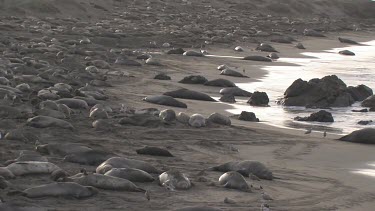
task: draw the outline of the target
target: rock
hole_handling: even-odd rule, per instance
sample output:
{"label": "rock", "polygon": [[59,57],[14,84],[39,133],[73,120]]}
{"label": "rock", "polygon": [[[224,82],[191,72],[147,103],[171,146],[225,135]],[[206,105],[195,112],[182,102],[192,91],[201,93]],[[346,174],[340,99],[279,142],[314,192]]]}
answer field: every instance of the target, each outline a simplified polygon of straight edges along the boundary
{"label": "rock", "polygon": [[[375,95],[373,95],[369,97],[364,100],[361,104],[361,106],[366,107],[375,108]],[[371,112],[371,109],[370,110]]]}
{"label": "rock", "polygon": [[275,50],[274,47],[271,46],[271,45],[264,43],[262,43],[256,47],[256,50],[260,51],[271,52],[279,52]]}
{"label": "rock", "polygon": [[163,93],[163,95],[172,96],[170,97],[177,98],[188,99],[206,101],[216,101],[208,95],[206,94],[195,91],[183,88],[175,91],[167,92]]}
{"label": "rock", "polygon": [[375,144],[375,128],[365,128],[353,132],[348,135],[342,137],[338,140],[345,141],[358,143],[371,144]]}
{"label": "rock", "polygon": [[334,120],[332,114],[324,110],[319,110],[321,111],[312,114],[308,117],[295,117],[294,120],[299,121],[309,121],[326,122],[334,122]]}
{"label": "rock", "polygon": [[209,81],[203,84],[206,86],[210,86],[225,87],[236,87],[236,85],[232,82],[228,80],[224,79],[217,79]]}
{"label": "rock", "polygon": [[299,44],[295,45],[296,48],[301,49],[306,49],[303,45],[302,43],[297,43]]}
{"label": "rock", "polygon": [[209,121],[213,123],[223,125],[230,126],[231,124],[231,120],[227,117],[221,114],[214,112],[216,113],[212,113],[208,118],[208,122]]}
{"label": "rock", "polygon": [[300,79],[295,80],[292,85],[288,87],[284,94],[284,97],[281,103],[286,106],[296,106],[321,107],[342,107],[351,106],[355,101],[352,96],[346,84],[335,75],[326,76],[321,79],[312,79],[308,82]]}
{"label": "rock", "polygon": [[247,103],[248,103],[253,106],[267,106],[269,102],[269,100],[268,96],[265,92],[261,92],[255,91],[257,92],[254,92],[250,98]]}
{"label": "rock", "polygon": [[373,122],[372,120],[362,120],[360,121],[356,124],[363,125],[367,125]]}
{"label": "rock", "polygon": [[340,53],[338,54],[350,56],[355,56],[355,53],[351,51],[347,50],[343,50],[338,52]]}
{"label": "rock", "polygon": [[259,121],[258,117],[257,119],[255,113],[252,112],[242,111],[238,118],[240,120],[254,122],[259,122]]}
{"label": "rock", "polygon": [[179,81],[179,83],[188,84],[203,84],[207,82],[208,80],[204,77],[200,75],[190,75],[192,76],[187,76],[183,78],[183,79]]}
{"label": "rock", "polygon": [[305,29],[303,33],[305,37],[306,36],[319,37],[324,37],[326,36],[321,33],[313,29]]}
{"label": "rock", "polygon": [[167,75],[164,73],[161,73],[157,74],[154,78],[154,79],[161,80],[171,80],[171,77]]}
{"label": "rock", "polygon": [[351,86],[348,87],[348,90],[351,95],[355,101],[362,101],[369,97],[373,95],[373,93],[372,89],[367,86],[362,84],[355,87]]}
{"label": "rock", "polygon": [[181,54],[181,55],[185,53],[185,49],[184,51],[182,48],[178,48],[176,49],[172,49],[167,52],[167,54]]}
{"label": "rock", "polygon": [[252,93],[239,88],[240,87],[227,87],[229,88],[224,88],[220,90],[220,94],[225,95],[241,96],[244,97],[251,97]]}
{"label": "rock", "polygon": [[242,59],[244,60],[257,61],[268,62],[272,62],[272,59],[268,58],[269,57],[257,56],[247,56]]}
{"label": "rock", "polygon": [[225,95],[223,95],[219,100],[219,101],[224,102],[231,103],[235,103],[236,101],[234,96],[229,94]]}
{"label": "rock", "polygon": [[182,54],[185,56],[203,57],[205,55],[203,53],[190,50],[185,52]]}
{"label": "rock", "polygon": [[229,69],[225,69],[221,71],[220,75],[223,75],[237,77],[248,77],[246,76],[245,76],[241,73],[235,70]]}

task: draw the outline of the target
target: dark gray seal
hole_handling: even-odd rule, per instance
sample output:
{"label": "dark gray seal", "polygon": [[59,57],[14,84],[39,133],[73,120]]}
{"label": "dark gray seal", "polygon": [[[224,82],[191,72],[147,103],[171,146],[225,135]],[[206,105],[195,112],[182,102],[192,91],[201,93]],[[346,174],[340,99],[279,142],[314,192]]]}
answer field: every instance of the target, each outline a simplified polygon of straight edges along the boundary
{"label": "dark gray seal", "polygon": [[65,156],[69,154],[79,153],[83,152],[92,151],[93,149],[89,147],[74,143],[65,143],[59,144],[61,143],[54,143],[56,144],[52,144],[38,145],[35,150],[42,154],[56,155],[61,156]]}
{"label": "dark gray seal", "polygon": [[183,88],[177,90],[163,93],[163,95],[171,96],[172,97],[177,98],[188,99],[206,101],[216,101],[208,95],[200,92],[194,91]]}
{"label": "dark gray seal", "polygon": [[231,124],[231,120],[227,117],[221,114],[214,112],[216,113],[212,113],[208,118],[208,122],[209,121],[213,123],[223,125],[230,126]]}
{"label": "dark gray seal", "polygon": [[103,151],[97,150],[89,150],[91,151],[86,151],[74,153],[69,154],[65,156],[64,161],[68,162],[77,163],[85,165],[98,165],[103,162],[112,157],[116,156],[115,154]]}
{"label": "dark gray seal", "polygon": [[81,99],[69,98],[65,98],[54,101],[58,104],[64,104],[68,106],[69,108],[74,109],[88,109],[89,107],[88,103],[85,101]]}
{"label": "dark gray seal", "polygon": [[55,171],[60,169],[59,167],[54,164],[49,162],[29,161],[19,161],[21,162],[16,162],[9,165],[6,168],[10,171],[16,176],[19,176],[33,174],[50,174]]}
{"label": "dark gray seal", "polygon": [[250,191],[250,188],[245,179],[241,174],[235,171],[229,171],[231,172],[227,172],[220,176],[219,181],[219,185],[221,185],[226,188],[232,189],[236,189],[244,191]]}
{"label": "dark gray seal", "polygon": [[263,43],[259,44],[256,48],[256,50],[260,51],[269,52],[277,52],[279,51],[275,50],[275,48],[270,45],[265,43]]}
{"label": "dark gray seal", "polygon": [[242,59],[244,60],[256,61],[267,62],[272,62],[272,59],[268,58],[269,57],[259,56],[247,56]]}
{"label": "dark gray seal", "polygon": [[170,157],[174,157],[168,150],[157,147],[153,147],[147,146],[146,147],[139,149],[136,150],[137,154],[149,155],[158,156]]}
{"label": "dark gray seal", "polygon": [[204,57],[204,54],[200,52],[190,50],[185,52],[184,51],[183,55],[186,56],[201,57]]}
{"label": "dark gray seal", "polygon": [[249,176],[247,175],[252,174],[262,179],[271,180],[273,179],[273,175],[272,173],[265,165],[258,161],[249,160],[245,160],[243,161],[234,161],[222,164],[223,165],[216,166],[211,168],[211,170],[223,172],[234,171],[236,171],[240,173],[245,176]]}
{"label": "dark gray seal", "polygon": [[219,78],[220,79],[216,79],[209,81],[208,81],[203,85],[208,86],[225,87],[236,87],[236,85],[232,82],[228,80]]}
{"label": "dark gray seal", "polygon": [[187,76],[183,78],[183,79],[179,81],[179,83],[188,84],[203,84],[207,82],[208,81],[204,76],[198,75],[189,75],[191,76]]}
{"label": "dark gray seal", "polygon": [[26,124],[29,126],[37,128],[42,128],[57,127],[72,130],[74,129],[74,126],[70,123],[66,121],[59,119],[47,116],[35,116],[37,117],[30,118],[28,119]]}
{"label": "dark gray seal", "polygon": [[104,174],[104,175],[121,178],[126,179],[132,182],[153,182],[155,179],[148,173],[144,171],[139,169],[129,168],[114,168],[112,169]]}
{"label": "dark gray seal", "polygon": [[132,168],[139,169],[145,171],[149,173],[153,173],[157,174],[161,172],[161,171],[155,168],[155,167],[148,163],[143,161],[131,159],[120,157],[114,157],[107,160],[98,166],[96,170],[97,173],[103,174],[112,169],[113,168]]}
{"label": "dark gray seal", "polygon": [[375,128],[365,128],[363,129],[357,130],[353,132],[348,135],[339,138],[339,140],[344,141],[357,143],[370,144],[375,144]]}
{"label": "dark gray seal", "polygon": [[191,182],[190,181],[185,174],[184,174],[177,170],[170,170],[168,171],[163,173],[159,176],[159,180],[160,184],[161,185],[171,190],[179,189],[180,190],[186,190],[191,188],[192,186]]}
{"label": "dark gray seal", "polygon": [[225,95],[229,95],[245,97],[251,97],[252,93],[242,89],[238,87],[229,87],[227,88],[223,88],[220,90],[220,94]]}
{"label": "dark gray seal", "polygon": [[174,107],[187,108],[187,105],[184,103],[173,98],[174,97],[163,95],[160,95],[156,96],[149,96],[142,99],[145,101],[151,103],[162,105],[170,106]]}
{"label": "dark gray seal", "polygon": [[356,45],[362,45],[356,41],[354,41],[350,39],[339,37],[338,36],[338,40],[342,43],[344,43]]}
{"label": "dark gray seal", "polygon": [[220,75],[232,76],[233,77],[244,77],[248,78],[248,76],[246,76],[239,72],[235,70],[231,69],[225,69],[221,71]]}

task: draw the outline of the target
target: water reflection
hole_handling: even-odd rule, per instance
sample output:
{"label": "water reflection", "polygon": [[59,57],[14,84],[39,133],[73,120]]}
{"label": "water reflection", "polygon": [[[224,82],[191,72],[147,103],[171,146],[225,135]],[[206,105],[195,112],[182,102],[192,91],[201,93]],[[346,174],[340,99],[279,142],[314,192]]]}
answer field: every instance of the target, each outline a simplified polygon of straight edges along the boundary
{"label": "water reflection", "polygon": [[375,177],[375,163],[371,163],[373,164],[369,164],[367,165],[371,168],[367,169],[359,169],[351,172],[358,174],[360,174],[368,176]]}

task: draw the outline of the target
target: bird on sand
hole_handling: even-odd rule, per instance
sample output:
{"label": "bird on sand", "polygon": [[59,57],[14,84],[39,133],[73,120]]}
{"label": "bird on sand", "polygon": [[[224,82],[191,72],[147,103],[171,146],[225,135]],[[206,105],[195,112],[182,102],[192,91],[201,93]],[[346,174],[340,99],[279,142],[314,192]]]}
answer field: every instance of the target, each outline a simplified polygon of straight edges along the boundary
{"label": "bird on sand", "polygon": [[327,136],[327,132],[325,131],[324,130],[323,137],[326,137]]}
{"label": "bird on sand", "polygon": [[307,129],[305,133],[306,134],[311,134],[312,130],[312,128],[308,129]]}

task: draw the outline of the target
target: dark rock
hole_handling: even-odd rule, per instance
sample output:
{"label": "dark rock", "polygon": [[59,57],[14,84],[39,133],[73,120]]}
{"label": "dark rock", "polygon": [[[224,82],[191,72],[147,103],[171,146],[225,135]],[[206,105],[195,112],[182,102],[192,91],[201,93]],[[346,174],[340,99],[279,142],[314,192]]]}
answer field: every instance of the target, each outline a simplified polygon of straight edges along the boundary
{"label": "dark rock", "polygon": [[178,48],[176,49],[172,49],[167,52],[167,54],[181,54],[181,55],[185,53],[185,49],[184,51],[182,48]]}
{"label": "dark rock", "polygon": [[[373,95],[369,97],[364,100],[361,104],[364,108],[365,107],[375,108],[375,95]],[[371,109],[370,110],[371,112]]]}
{"label": "dark rock", "polygon": [[208,81],[205,77],[198,75],[190,75],[192,76],[187,76],[183,78],[183,79],[179,81],[179,83],[188,84],[203,84],[207,82]]}
{"label": "dark rock", "polygon": [[209,81],[203,84],[206,86],[210,86],[225,87],[236,87],[236,85],[232,82],[228,80],[224,79],[217,79]]}
{"label": "dark rock", "polygon": [[220,90],[220,94],[225,95],[241,96],[244,97],[251,97],[252,93],[239,88],[240,87],[227,87],[229,88],[224,88]]}
{"label": "dark rock", "polygon": [[190,99],[194,100],[211,101],[216,101],[208,95],[206,94],[195,91],[190,90],[182,88],[183,89],[177,89],[179,90],[168,92],[166,92],[162,95],[165,95],[170,96],[175,98]]}
{"label": "dark rock", "polygon": [[154,79],[161,80],[171,80],[171,77],[163,73],[159,73],[161,74],[157,74],[154,78]]}
{"label": "dark rock", "polygon": [[238,118],[239,120],[248,121],[255,122],[259,122],[259,121],[258,117],[257,119],[255,113],[252,112],[242,111]]}
{"label": "dark rock", "polygon": [[268,105],[269,101],[268,95],[264,92],[260,92],[256,91],[257,92],[254,92],[250,98],[247,103],[248,103],[253,106],[264,106]]}
{"label": "dark rock", "polygon": [[227,95],[223,95],[219,100],[219,101],[224,102],[231,103],[235,103],[236,101],[234,96],[229,94]]}
{"label": "dark rock", "polygon": [[371,144],[375,144],[375,128],[365,128],[353,132],[348,135],[342,137],[338,140],[345,141],[358,143]]}
{"label": "dark rock", "polygon": [[328,112],[324,110],[319,110],[321,111],[312,114],[308,117],[295,117],[294,120],[299,121],[309,121],[326,122],[334,122],[334,120],[331,113]]}
{"label": "dark rock", "polygon": [[359,85],[355,87],[351,86],[348,87],[348,90],[351,95],[355,101],[362,101],[369,97],[373,95],[373,93],[372,89],[365,85]]}
{"label": "dark rock", "polygon": [[363,125],[367,125],[373,122],[372,120],[362,120],[360,121],[356,124]]}

